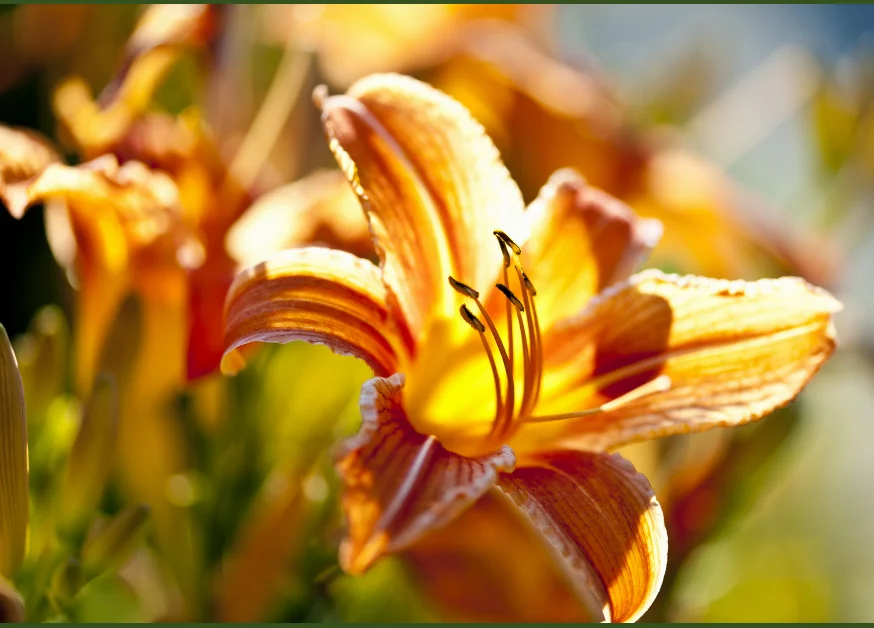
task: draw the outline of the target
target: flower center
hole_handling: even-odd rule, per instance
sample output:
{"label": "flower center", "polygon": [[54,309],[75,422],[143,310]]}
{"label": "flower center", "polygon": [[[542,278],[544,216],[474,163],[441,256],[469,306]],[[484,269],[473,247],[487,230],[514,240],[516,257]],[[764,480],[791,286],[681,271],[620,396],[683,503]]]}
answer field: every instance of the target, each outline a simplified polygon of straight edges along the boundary
{"label": "flower center", "polygon": [[[503,282],[495,286],[506,298],[506,344],[479,297],[479,292],[450,276],[448,280],[454,290],[473,301],[480,313],[482,320],[464,303],[459,310],[464,321],[478,333],[492,371],[496,398],[496,411],[486,441],[490,448],[506,443],[522,425],[569,420],[609,411],[638,398],[670,388],[670,379],[666,376],[660,376],[615,399],[594,408],[569,413],[538,416],[533,414],[540,395],[544,373],[543,342],[535,301],[536,291],[521,264],[521,248],[502,231],[494,231],[504,259]],[[596,378],[589,384],[602,387],[628,376],[622,368]],[[516,364],[519,359],[522,364],[522,382],[515,382]],[[515,351],[516,325],[521,339],[521,351]],[[516,285],[516,292],[510,287]]]}

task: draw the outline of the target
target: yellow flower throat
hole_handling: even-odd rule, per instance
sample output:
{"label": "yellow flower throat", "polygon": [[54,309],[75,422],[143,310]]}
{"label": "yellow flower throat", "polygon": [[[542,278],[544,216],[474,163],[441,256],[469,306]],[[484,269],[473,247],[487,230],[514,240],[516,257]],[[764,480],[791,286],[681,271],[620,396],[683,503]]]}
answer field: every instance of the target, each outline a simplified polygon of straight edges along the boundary
{"label": "yellow flower throat", "polygon": [[[659,377],[618,398],[597,407],[571,413],[537,416],[533,414],[540,396],[544,373],[543,340],[535,302],[536,290],[520,263],[521,248],[501,230],[493,231],[497,239],[504,259],[503,282],[495,286],[506,298],[507,343],[503,340],[494,322],[480,299],[479,291],[449,276],[448,281],[453,289],[474,302],[482,316],[482,320],[464,303],[460,308],[460,314],[464,321],[478,333],[492,370],[496,399],[496,411],[486,440],[491,447],[506,443],[522,425],[575,419],[611,410],[632,400],[670,387],[670,380],[665,376]],[[519,327],[521,341],[522,379],[520,390],[515,379],[516,349],[514,345],[515,325]],[[600,377],[598,383],[604,385],[621,373],[615,373],[613,377]],[[521,300],[510,287],[511,278],[515,279]],[[496,360],[495,349],[501,361]]]}

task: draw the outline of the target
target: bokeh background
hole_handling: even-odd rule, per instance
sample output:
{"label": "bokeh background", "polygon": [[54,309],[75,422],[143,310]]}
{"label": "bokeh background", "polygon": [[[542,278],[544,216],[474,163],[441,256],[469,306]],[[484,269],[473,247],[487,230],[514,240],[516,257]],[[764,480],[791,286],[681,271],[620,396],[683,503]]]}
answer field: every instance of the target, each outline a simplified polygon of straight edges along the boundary
{"label": "bokeh background", "polygon": [[[744,277],[803,274],[834,291],[847,307],[837,318],[840,349],[793,407],[723,443],[705,434],[629,453],[640,467],[659,467],[652,480],[677,503],[669,577],[650,619],[676,621],[874,621],[874,316],[874,8],[866,6],[566,6],[530,18],[532,38],[610,93],[629,129],[699,154],[756,198],[755,205],[739,209],[746,236],[791,249],[780,269],[770,265],[725,266],[723,274]],[[215,618],[372,620],[427,619],[441,616],[433,601],[412,585],[402,563],[388,560],[361,579],[338,575],[334,553],[339,527],[334,506],[336,486],[328,458],[303,462],[315,442],[321,447],[356,428],[356,389],[367,375],[366,368],[317,348],[293,345],[267,350],[233,383],[201,382],[180,397],[191,467],[173,478],[175,505],[190,512],[194,565],[163,564],[152,539],[129,560],[118,579],[92,581],[67,616],[79,619]],[[336,62],[385,45],[367,70],[402,70],[450,88],[478,114],[491,110],[486,97],[469,95],[463,81],[421,50],[451,45],[446,30],[402,35],[433,19],[429,7],[412,8],[400,18],[370,20],[356,14],[342,27],[373,33],[344,49],[342,43],[325,43],[303,18],[292,19],[279,7],[225,7],[220,38],[207,46],[212,66],[186,56],[174,68],[154,98],[154,107],[176,114],[194,102],[212,111],[225,153],[238,147],[294,37],[299,54],[313,55],[301,92],[325,81],[337,92],[361,69]],[[98,94],[118,71],[122,52],[142,10],[136,6],[6,6],[0,10],[0,123],[39,130],[77,159],[52,110],[52,91],[62,78],[79,73]],[[70,322],[75,294],[47,242],[40,207],[17,220],[0,210],[0,319],[12,338],[25,333],[42,307],[56,303]],[[281,186],[331,163],[306,92],[278,125],[264,190]],[[235,603],[234,582],[204,577],[229,562],[240,547],[271,594],[255,611]],[[663,256],[651,264],[671,271],[702,272],[682,257]],[[125,493],[111,484],[100,508],[109,515],[122,509]],[[555,148],[530,144],[547,135],[526,119],[531,153]],[[568,81],[554,83],[556,101],[576,97]],[[696,170],[678,173],[671,184],[697,186]],[[497,124],[512,150],[515,126]],[[283,501],[290,483],[300,488],[303,498]],[[319,394],[326,379],[342,380],[328,396]],[[245,551],[261,531],[271,543]],[[185,579],[210,581],[192,593]],[[679,215],[694,235],[697,220]],[[558,135],[560,143],[580,141],[575,135]],[[711,232],[703,229],[699,240],[706,249]],[[74,405],[68,384],[60,396]],[[278,565],[263,556],[281,553]]]}

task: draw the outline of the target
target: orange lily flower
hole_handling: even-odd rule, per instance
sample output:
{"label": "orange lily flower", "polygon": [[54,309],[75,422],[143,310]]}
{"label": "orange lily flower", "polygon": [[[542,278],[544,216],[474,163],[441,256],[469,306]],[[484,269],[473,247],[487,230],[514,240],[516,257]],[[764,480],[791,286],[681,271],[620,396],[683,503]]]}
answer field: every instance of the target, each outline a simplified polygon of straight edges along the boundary
{"label": "orange lily flower", "polygon": [[[343,445],[337,466],[345,484],[343,503],[349,530],[341,549],[341,566],[350,573],[361,573],[382,555],[413,547],[426,533],[449,524],[489,492],[505,497],[533,527],[590,615],[619,621],[637,619],[653,601],[664,573],[667,550],[661,510],[646,479],[610,449],[641,440],[751,421],[792,400],[835,348],[830,316],[841,307],[831,295],[796,278],[747,282],[675,276],[649,271],[627,278],[637,261],[656,241],[661,229],[568,171],[556,172],[526,212],[519,192],[481,126],[456,101],[416,80],[394,75],[376,75],[359,81],[343,96],[317,95],[331,148],[364,205],[382,268],[345,252],[308,248],[287,251],[240,274],[231,287],[226,305],[226,352],[222,367],[229,373],[243,366],[238,347],[251,342],[313,341],[367,361],[376,375],[361,392],[362,429]],[[497,289],[481,299],[478,289],[497,282]]]}

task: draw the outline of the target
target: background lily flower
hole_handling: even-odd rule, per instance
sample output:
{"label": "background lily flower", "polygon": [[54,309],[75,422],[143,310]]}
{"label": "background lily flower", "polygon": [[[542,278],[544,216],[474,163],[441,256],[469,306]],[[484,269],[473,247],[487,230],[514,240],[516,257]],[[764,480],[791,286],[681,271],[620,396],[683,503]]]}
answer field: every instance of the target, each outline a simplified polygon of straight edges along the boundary
{"label": "background lily flower", "polygon": [[[551,172],[563,167],[575,167],[592,183],[629,204],[639,215],[660,219],[665,226],[665,236],[653,253],[652,263],[721,278],[758,278],[762,272],[799,274],[816,283],[830,283],[834,279],[836,260],[826,241],[796,226],[778,224],[779,213],[700,156],[684,147],[679,137],[639,127],[602,72],[555,60],[541,43],[519,26],[494,22],[473,24],[457,40],[455,50],[423,75],[426,80],[461,101],[480,119],[498,146],[526,198],[532,198]],[[812,260],[807,253],[814,246],[823,253]]]}
{"label": "background lily flower", "polygon": [[[652,271],[627,278],[642,254],[655,244],[660,229],[567,171],[555,174],[529,210],[482,128],[459,103],[417,81],[393,75],[376,75],[355,83],[346,96],[317,95],[332,150],[360,199],[370,223],[382,268],[338,250],[298,249],[248,269],[236,279],[228,296],[225,368],[239,368],[238,347],[250,342],[316,341],[366,361],[377,376],[361,389],[362,430],[343,445],[337,466],[345,484],[343,502],[349,530],[341,551],[341,565],[353,574],[364,571],[381,555],[414,546],[428,532],[449,524],[490,490],[510,499],[541,535],[543,550],[550,548],[587,613],[615,620],[637,619],[653,601],[663,577],[667,550],[661,511],[645,478],[620,457],[603,452],[639,440],[754,421],[794,398],[834,349],[830,319],[840,304],[825,292],[793,278],[747,283],[665,275]],[[480,299],[479,289],[497,281],[499,290]]]}

